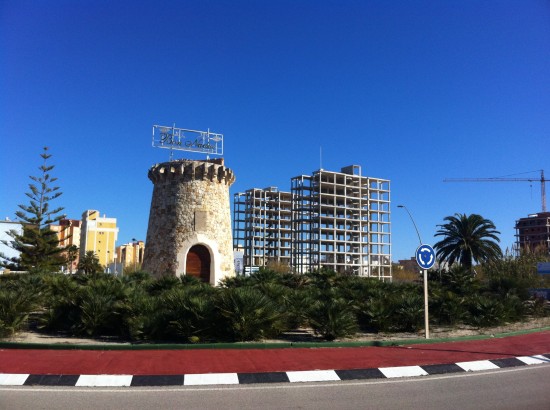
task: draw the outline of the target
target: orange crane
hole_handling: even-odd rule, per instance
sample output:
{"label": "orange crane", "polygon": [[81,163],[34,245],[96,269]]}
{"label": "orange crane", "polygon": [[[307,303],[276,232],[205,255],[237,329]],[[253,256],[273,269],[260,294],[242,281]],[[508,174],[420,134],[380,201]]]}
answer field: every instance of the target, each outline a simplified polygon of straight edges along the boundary
{"label": "orange crane", "polygon": [[[443,182],[541,182],[541,192],[542,212],[546,212],[546,199],[545,184],[548,180],[544,177],[544,170],[540,170],[540,178],[539,177],[525,178],[512,178],[504,177],[482,178],[446,178]],[[539,171],[530,171],[533,172],[539,172]]]}

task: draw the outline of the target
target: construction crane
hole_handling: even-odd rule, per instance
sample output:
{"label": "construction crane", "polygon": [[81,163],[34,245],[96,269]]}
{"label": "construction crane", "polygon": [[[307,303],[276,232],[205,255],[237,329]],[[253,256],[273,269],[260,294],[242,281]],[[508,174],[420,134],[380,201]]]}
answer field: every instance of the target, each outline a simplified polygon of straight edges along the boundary
{"label": "construction crane", "polygon": [[[512,178],[504,177],[482,178],[446,178],[443,182],[541,182],[541,194],[542,212],[546,212],[546,201],[545,184],[548,180],[544,177],[544,170],[540,170],[540,178],[536,177],[528,178]],[[533,172],[539,172],[537,171],[530,171]]]}

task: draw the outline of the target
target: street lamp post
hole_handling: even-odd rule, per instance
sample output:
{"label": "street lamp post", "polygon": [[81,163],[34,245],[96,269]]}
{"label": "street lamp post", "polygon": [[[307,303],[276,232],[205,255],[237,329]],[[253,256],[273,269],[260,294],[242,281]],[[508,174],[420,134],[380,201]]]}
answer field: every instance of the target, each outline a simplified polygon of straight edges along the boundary
{"label": "street lamp post", "polygon": [[[429,331],[429,322],[428,299],[428,286],[427,273],[427,269],[423,269],[423,276],[424,298],[425,325],[425,338],[428,339],[430,338]],[[421,248],[423,244],[420,235],[419,231],[415,222],[411,214],[406,206],[402,205],[399,205],[396,207],[405,209],[409,216],[413,224],[419,240],[420,246]]]}
{"label": "street lamp post", "polygon": [[419,240],[419,244],[422,245],[422,241],[417,227],[415,222],[411,214],[406,206],[402,205],[399,205],[396,207],[405,209],[409,216],[413,224]]}

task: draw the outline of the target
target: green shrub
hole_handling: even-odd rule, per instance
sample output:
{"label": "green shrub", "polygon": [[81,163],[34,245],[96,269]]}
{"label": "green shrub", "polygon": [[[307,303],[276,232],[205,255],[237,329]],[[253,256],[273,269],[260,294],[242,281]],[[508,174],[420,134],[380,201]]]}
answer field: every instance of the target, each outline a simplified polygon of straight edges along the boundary
{"label": "green shrub", "polygon": [[125,272],[122,278],[123,281],[129,283],[134,283],[145,284],[154,280],[154,278],[147,272],[146,272],[139,270],[134,270],[130,272]]}
{"label": "green shrub", "polygon": [[467,299],[468,313],[464,321],[468,324],[479,327],[486,327],[499,325],[505,321],[505,310],[503,304],[496,298],[484,295],[475,294]]}
{"label": "green shrub", "polygon": [[100,279],[89,282],[89,285],[81,289],[78,296],[78,302],[79,320],[75,325],[75,331],[79,334],[84,334],[89,336],[108,335],[116,335],[121,333],[123,324],[121,315],[127,295],[126,290],[122,282],[114,278],[110,279]]}
{"label": "green shrub", "polygon": [[529,300],[529,294],[528,289],[541,286],[543,282],[541,276],[537,274],[536,266],[538,262],[545,262],[550,261],[547,250],[541,249],[531,250],[523,250],[518,258],[508,254],[502,258],[483,265],[482,270],[487,283],[486,285],[488,290],[498,295],[505,295],[510,293],[514,293],[522,300]]}
{"label": "green shrub", "polygon": [[464,296],[460,296],[455,293],[440,286],[436,286],[433,284],[430,288],[429,305],[430,321],[443,325],[455,325],[463,322],[467,313],[467,309]]}
{"label": "green shrub", "polygon": [[222,278],[219,282],[219,287],[226,289],[233,288],[252,286],[252,281],[249,276],[239,275],[240,276],[228,277]]}
{"label": "green shrub", "polygon": [[392,329],[398,331],[415,332],[424,327],[424,299],[422,295],[411,291],[400,294],[393,302],[395,309],[395,315],[393,319]]}
{"label": "green shrub", "polygon": [[376,298],[368,301],[362,307],[358,315],[361,328],[367,331],[380,332],[385,332],[391,329],[394,310],[392,305],[386,300]]}
{"label": "green shrub", "polygon": [[0,289],[0,337],[2,338],[11,336],[23,328],[27,321],[29,314],[33,309],[35,304],[32,295],[30,296],[13,289]]}
{"label": "green shrub", "polygon": [[508,322],[518,321],[525,317],[527,310],[526,306],[524,304],[522,299],[513,292],[508,292],[504,297],[499,299],[502,304],[503,308],[503,317],[504,321],[510,321]]}
{"label": "green shrub", "polygon": [[445,270],[440,272],[441,285],[446,289],[460,296],[470,295],[471,294],[478,291],[480,286],[479,280],[474,276],[472,274],[471,270],[464,268],[459,265],[455,265],[450,269],[446,271]]}
{"label": "green shrub", "polygon": [[309,292],[303,290],[291,288],[284,296],[282,304],[282,309],[284,313],[285,328],[289,330],[299,328],[306,324],[308,316],[307,312],[313,302]]}
{"label": "green shrub", "polygon": [[151,340],[154,326],[155,314],[158,309],[158,305],[157,298],[148,294],[143,286],[134,286],[128,291],[128,295],[120,310],[122,317],[123,329],[121,333],[126,337],[133,341]]}
{"label": "green shrub", "polygon": [[280,334],[283,328],[282,313],[272,301],[258,290],[250,287],[241,287],[223,290],[217,304],[217,310],[221,316],[224,332],[221,336],[240,341],[258,340]]}
{"label": "green shrub", "polygon": [[544,317],[550,315],[550,302],[545,300],[543,297],[534,297],[529,300],[524,302],[524,306],[526,310],[526,314],[530,314],[534,317]]}
{"label": "green shrub", "polygon": [[14,275],[12,277],[2,278],[0,289],[0,337],[8,337],[13,335],[25,327],[30,313],[39,307],[43,295],[44,285],[43,281],[40,275],[30,274]]}
{"label": "green shrub", "polygon": [[66,331],[72,329],[79,322],[78,296],[81,286],[74,276],[62,275],[57,274],[55,275],[50,275],[45,278],[46,284],[46,291],[47,297],[45,298],[44,311],[39,320],[39,328],[50,330],[61,330]]}
{"label": "green shrub", "polygon": [[159,295],[166,291],[182,286],[182,281],[178,277],[169,275],[164,275],[159,278],[152,281],[146,283],[146,289],[150,295]]}
{"label": "green shrub", "polygon": [[357,332],[358,328],[357,320],[350,303],[340,298],[322,297],[314,302],[307,312],[307,318],[309,324],[316,334],[320,335],[325,339],[331,341],[337,338],[352,336]]}
{"label": "green shrub", "polygon": [[186,341],[194,340],[195,342],[201,340],[210,339],[216,328],[215,305],[214,303],[216,290],[208,285],[203,285],[199,283],[197,286],[188,286],[169,290],[162,295],[159,299],[159,312],[156,316],[157,326],[161,325],[164,327],[163,336],[167,338]]}

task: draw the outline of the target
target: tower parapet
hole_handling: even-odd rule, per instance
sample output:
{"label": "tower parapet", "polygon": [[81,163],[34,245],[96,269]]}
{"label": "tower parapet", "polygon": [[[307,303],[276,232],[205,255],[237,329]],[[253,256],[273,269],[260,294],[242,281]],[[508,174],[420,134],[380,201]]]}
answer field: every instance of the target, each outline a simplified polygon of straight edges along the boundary
{"label": "tower parapet", "polygon": [[234,275],[229,196],[229,188],[235,180],[234,171],[224,166],[223,158],[212,160],[180,160],[156,164],[149,169],[148,176],[154,186],[150,212],[143,266],[145,270],[156,276],[169,275],[179,276],[184,275],[195,276],[208,283],[217,284],[222,277]]}
{"label": "tower parapet", "polygon": [[166,179],[175,180],[179,180],[187,182],[193,180],[207,180],[214,182],[222,183],[229,186],[236,180],[232,170],[224,166],[223,159],[199,161],[195,160],[187,160],[182,160],[162,163],[152,166],[148,173],[148,178],[155,184]]}

